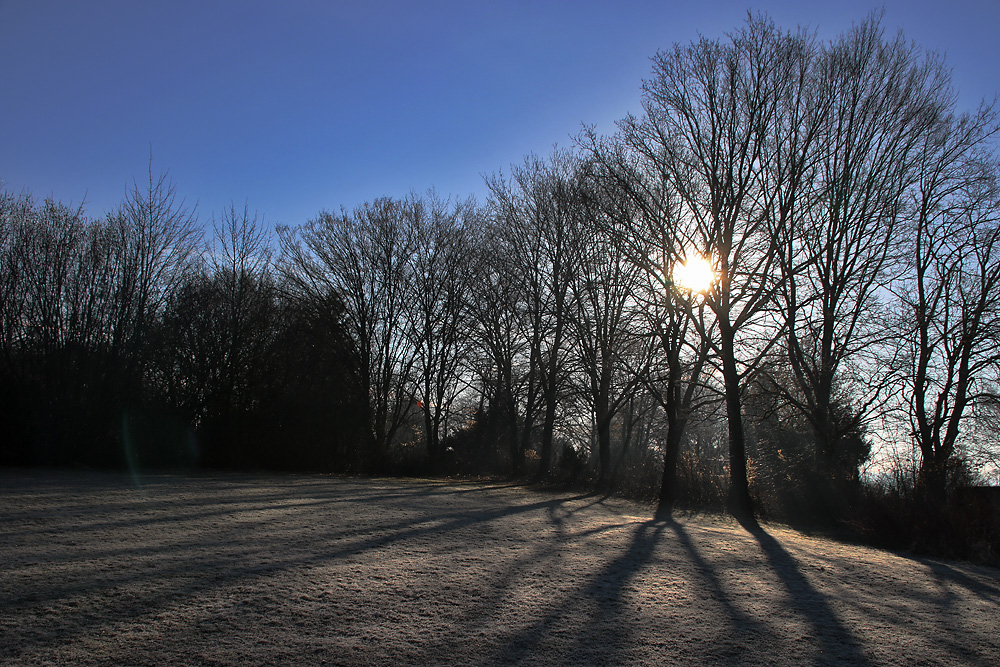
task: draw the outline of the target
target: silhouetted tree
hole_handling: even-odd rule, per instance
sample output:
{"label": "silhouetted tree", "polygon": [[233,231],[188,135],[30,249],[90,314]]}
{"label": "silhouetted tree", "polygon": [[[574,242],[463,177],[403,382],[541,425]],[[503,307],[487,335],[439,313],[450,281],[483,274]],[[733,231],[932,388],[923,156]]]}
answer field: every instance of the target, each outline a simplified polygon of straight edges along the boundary
{"label": "silhouetted tree", "polygon": [[704,40],[655,55],[653,77],[643,84],[643,117],[625,119],[623,127],[646,152],[678,198],[677,232],[685,256],[691,251],[709,257],[718,278],[715,286],[703,297],[717,327],[716,332],[701,331],[720,361],[730,438],[730,509],[738,516],[751,517],[753,513],[749,491],[741,399],[743,382],[772,348],[780,331],[773,316],[774,298],[781,285],[773,229],[787,218],[787,202],[794,200],[799,163],[777,165],[774,156],[776,142],[783,141],[784,123],[804,96],[805,77],[814,49],[811,39],[801,34],[785,34],[763,18],[753,18],[724,42]]}
{"label": "silhouetted tree", "polygon": [[581,213],[574,233],[577,239],[571,246],[575,271],[570,286],[571,358],[580,380],[580,392],[592,411],[597,434],[598,468],[598,486],[610,483],[612,474],[611,431],[612,422],[640,386],[647,370],[650,347],[640,323],[642,316],[637,300],[640,283],[641,268],[629,260],[623,244],[617,242],[614,223],[603,218],[621,214],[619,202],[599,201],[606,196],[592,180],[588,183],[582,179],[576,187],[577,207]]}
{"label": "silhouetted tree", "polygon": [[526,158],[524,165],[513,167],[510,181],[496,175],[487,181],[492,194],[496,216],[504,225],[505,247],[510,253],[507,259],[514,265],[513,275],[521,279],[521,293],[518,307],[523,308],[528,329],[524,332],[528,342],[530,370],[526,377],[529,384],[526,400],[524,438],[530,437],[536,396],[543,410],[539,452],[538,476],[546,475],[552,462],[553,442],[559,395],[566,385],[566,338],[569,326],[568,295],[575,268],[572,264],[572,246],[579,240],[571,234],[577,227],[574,223],[582,214],[572,195],[574,160],[567,152],[555,152],[548,162],[533,156]]}
{"label": "silhouetted tree", "polygon": [[437,467],[441,458],[441,439],[446,433],[452,406],[468,379],[463,376],[471,344],[468,328],[467,295],[471,278],[472,249],[471,240],[479,222],[479,212],[473,201],[460,202],[451,207],[433,194],[420,202],[414,216],[414,249],[411,256],[413,281],[413,305],[411,337],[417,352],[415,367],[416,388],[430,464]]}
{"label": "silhouetted tree", "polygon": [[410,336],[415,309],[411,256],[415,248],[413,219],[419,215],[420,203],[414,196],[404,200],[380,199],[336,216],[325,212],[295,233],[286,228],[278,230],[287,267],[286,278],[300,294],[318,297],[333,292],[343,301],[347,325],[361,365],[362,395],[368,399],[369,463],[373,470],[387,465],[390,444],[412,410],[414,389],[413,371],[419,353]]}
{"label": "silhouetted tree", "polygon": [[515,264],[510,261],[510,248],[502,221],[492,220],[483,225],[473,244],[474,251],[469,268],[471,278],[467,298],[470,326],[466,333],[471,336],[474,358],[470,364],[478,369],[481,397],[479,414],[488,416],[506,438],[512,474],[519,475],[523,472],[525,449],[535,417],[537,401],[536,357],[529,353],[530,321],[522,305],[522,283]]}
{"label": "silhouetted tree", "polygon": [[678,233],[679,200],[668,178],[660,167],[661,151],[636,125],[625,121],[621,135],[603,141],[589,131],[583,138],[590,152],[601,166],[596,178],[605,193],[602,201],[612,208],[607,220],[608,230],[628,262],[637,268],[643,279],[634,284],[633,297],[643,315],[642,322],[632,322],[632,326],[648,338],[648,344],[656,350],[644,367],[635,369],[635,373],[663,410],[665,423],[663,468],[660,481],[658,515],[669,517],[678,498],[677,467],[688,421],[705,398],[702,375],[708,359],[710,335],[700,335],[694,319],[700,321],[700,332],[711,332],[712,324],[705,321],[704,299],[674,283],[673,268],[686,260],[684,240]]}
{"label": "silhouetted tree", "polygon": [[878,297],[898,269],[900,221],[904,212],[904,196],[916,180],[920,143],[949,104],[944,67],[899,36],[887,42],[878,21],[873,16],[825,49],[814,76],[813,115],[806,127],[816,138],[808,148],[806,180],[787,224],[779,230],[781,268],[790,278],[783,283],[782,306],[786,323],[786,348],[789,374],[770,385],[801,413],[812,429],[815,446],[814,465],[837,483],[856,481],[858,466],[866,451],[854,446],[869,407],[879,400],[888,373],[872,371],[878,366],[877,354],[888,332],[886,306]]}
{"label": "silhouetted tree", "polygon": [[120,245],[116,270],[115,318],[111,339],[112,352],[128,365],[141,364],[141,351],[147,333],[169,297],[184,281],[197,257],[202,235],[195,216],[177,198],[176,187],[164,173],[154,178],[150,163],[148,181],[141,186],[135,181],[118,209],[109,215],[109,223],[115,231]]}
{"label": "silhouetted tree", "polygon": [[913,191],[909,271],[899,290],[903,312],[899,341],[906,358],[904,383],[909,392],[909,420],[921,455],[919,484],[925,497],[939,507],[945,499],[949,467],[960,444],[959,440],[967,410],[985,388],[984,381],[992,380],[1000,359],[1000,192],[997,164],[984,142],[998,130],[993,109],[984,106],[975,114],[942,119],[932,132],[926,133],[920,146],[919,180]]}

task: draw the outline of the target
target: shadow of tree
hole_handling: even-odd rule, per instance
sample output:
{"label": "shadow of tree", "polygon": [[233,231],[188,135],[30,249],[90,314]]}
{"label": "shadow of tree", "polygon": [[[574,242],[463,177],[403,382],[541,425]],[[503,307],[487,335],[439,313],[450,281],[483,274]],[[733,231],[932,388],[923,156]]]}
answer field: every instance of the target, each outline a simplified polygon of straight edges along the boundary
{"label": "shadow of tree", "polygon": [[[121,628],[156,623],[181,608],[194,612],[187,639],[211,642],[216,633],[253,640],[242,624],[245,613],[276,614],[280,624],[304,613],[341,618],[342,626],[328,625],[326,645],[342,651],[349,637],[365,636],[388,613],[391,632],[409,639],[399,663],[423,664],[474,654],[478,663],[615,664],[656,662],[657,654],[719,664],[764,664],[771,651],[787,651],[798,662],[868,664],[872,643],[857,618],[892,629],[907,621],[885,613],[880,596],[897,580],[890,576],[863,592],[849,579],[818,579],[802,563],[817,565],[796,542],[784,544],[758,525],[717,526],[630,517],[600,494],[542,495],[507,485],[338,478],[322,479],[241,477],[164,479],[142,492],[109,478],[84,476],[74,493],[72,480],[34,495],[32,485],[4,487],[17,500],[0,507],[0,662],[45,662],[40,653],[67,642],[84,643],[121,632]],[[959,633],[969,603],[994,608],[999,600],[997,585],[944,563],[926,561],[926,588],[907,592],[893,601],[893,613],[910,613],[914,604],[941,633]],[[937,639],[941,656],[982,661],[999,650],[979,629],[983,649],[964,650],[961,637]],[[395,654],[386,651],[337,660],[352,665]],[[312,599],[306,612],[281,596]],[[949,620],[934,617],[944,604],[953,604]],[[934,578],[949,585],[935,596]],[[468,641],[477,642],[481,652],[469,654]],[[419,634],[423,622],[436,629]]]}
{"label": "shadow of tree", "polygon": [[746,531],[755,538],[771,568],[785,588],[790,607],[811,626],[819,643],[821,655],[816,656],[817,661],[834,661],[845,664],[860,665],[870,664],[856,637],[839,619],[826,597],[817,591],[802,573],[796,561],[775,538],[754,521],[741,523]]}
{"label": "shadow of tree", "polygon": [[[565,664],[612,665],[622,663],[627,648],[631,643],[630,611],[624,599],[628,584],[638,572],[648,564],[665,527],[662,522],[646,521],[636,527],[626,550],[601,569],[584,588],[570,598],[565,605],[504,639],[495,662],[499,664],[519,664],[531,661],[532,656],[539,644],[548,639],[560,622],[564,620],[570,610],[587,617],[577,630],[575,638],[562,655]],[[587,534],[575,536],[578,540]]]}
{"label": "shadow of tree", "polygon": [[[445,483],[414,485],[388,483],[399,492],[373,492],[372,479],[311,490],[306,499],[293,487],[279,491],[269,487],[250,499],[234,500],[215,490],[201,490],[192,500],[169,500],[89,503],[58,528],[58,547],[30,555],[27,560],[78,567],[82,563],[125,563],[139,559],[157,563],[155,567],[114,567],[97,578],[89,576],[78,581],[48,577],[45,583],[20,596],[0,588],[0,607],[12,616],[58,602],[67,602],[65,613],[46,615],[46,623],[57,628],[61,642],[94,635],[124,619],[151,616],[157,611],[235,583],[245,584],[282,572],[329,563],[383,549],[395,544],[452,532],[537,511],[550,511],[564,504],[591,498],[591,494],[556,496],[530,502],[485,508],[477,504],[412,519],[389,520],[362,527],[350,526],[321,530],[307,537],[286,535],[283,531],[267,531],[269,521],[252,519],[260,512],[280,510],[313,514],[343,506],[368,506],[390,509],[394,500],[411,507],[422,498],[493,491],[491,484],[456,490]],[[93,544],[92,533],[109,530],[127,534],[146,527],[165,533],[190,530],[191,523],[217,519],[219,524],[238,522],[215,531],[190,533],[183,540],[143,546],[133,542],[106,545]],[[51,642],[52,630],[25,635],[14,650],[0,644],[0,658],[13,659],[32,646]],[[249,549],[238,543],[248,518],[253,528],[265,530]],[[52,530],[5,529],[3,534],[18,539],[33,536],[44,539]],[[72,601],[76,598],[89,598],[100,597],[87,608]],[[103,479],[88,484],[100,494],[107,485]],[[133,491],[116,480],[110,485],[113,491]],[[56,503],[56,512],[64,512],[68,505]],[[23,521],[30,513],[10,517]],[[200,576],[198,572],[218,573],[213,576]],[[76,546],[88,545],[84,554]],[[111,519],[108,514],[125,514]]]}
{"label": "shadow of tree", "polygon": [[693,564],[709,594],[709,598],[721,607],[724,620],[728,623],[730,640],[729,648],[722,648],[720,657],[728,664],[742,664],[748,660],[755,661],[739,647],[752,644],[749,638],[765,636],[770,632],[758,619],[754,618],[734,605],[716,570],[699,552],[683,525],[673,520],[666,521],[684,552]]}
{"label": "shadow of tree", "polygon": [[[919,557],[909,557],[913,560],[924,565],[933,572],[936,578],[941,582],[947,582],[961,587],[984,601],[1000,605],[1000,587],[994,582],[989,582],[973,577],[949,564],[938,560]],[[982,572],[991,574],[994,578],[999,576],[1000,572],[991,568],[978,567]]]}

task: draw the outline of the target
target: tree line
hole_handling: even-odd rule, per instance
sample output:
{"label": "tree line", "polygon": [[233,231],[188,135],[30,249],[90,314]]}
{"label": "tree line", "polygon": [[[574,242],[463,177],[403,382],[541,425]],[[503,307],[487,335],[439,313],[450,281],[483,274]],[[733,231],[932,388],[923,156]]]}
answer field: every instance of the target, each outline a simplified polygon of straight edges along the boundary
{"label": "tree line", "polygon": [[[249,209],[232,206],[212,222],[209,240],[164,176],[133,185],[119,208],[100,221],[56,203],[7,194],[0,201],[1,409],[13,435],[2,449],[5,463],[251,467],[367,472],[433,471],[587,478],[600,487],[655,486],[664,515],[678,502],[719,501],[743,519],[767,505],[835,515],[856,500],[875,444],[915,453],[914,494],[939,506],[985,457],[996,456],[1000,322],[1000,199],[994,106],[960,111],[945,62],[869,19],[829,42],[803,30],[785,31],[763,16],[720,39],[703,38],[656,53],[642,89],[642,111],[621,120],[614,135],[584,128],[570,149],[534,157],[487,178],[488,201],[447,199],[432,193],[377,200],[271,233]],[[701,287],[681,284],[678,267],[702,258],[712,269],[712,281]]]}
{"label": "tree line", "polygon": [[1,407],[8,436],[2,447],[2,463],[145,468],[206,466],[335,469],[349,469],[361,412],[351,380],[359,373],[341,322],[342,308],[335,294],[306,303],[293,300],[273,267],[263,226],[247,211],[232,207],[213,223],[214,243],[206,244],[203,231],[166,178],[151,176],[148,183],[133,185],[120,207],[102,220],[88,219],[83,212],[49,201],[37,203],[28,195],[3,195],[0,206],[2,312],[0,326],[4,362],[0,376]]}

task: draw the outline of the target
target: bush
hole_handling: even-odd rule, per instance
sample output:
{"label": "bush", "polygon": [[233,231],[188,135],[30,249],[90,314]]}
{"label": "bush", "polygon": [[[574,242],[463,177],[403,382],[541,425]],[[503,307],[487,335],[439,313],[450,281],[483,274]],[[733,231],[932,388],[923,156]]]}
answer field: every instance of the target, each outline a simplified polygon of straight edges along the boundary
{"label": "bush", "polygon": [[945,505],[931,503],[918,492],[916,470],[900,470],[898,466],[878,479],[865,480],[858,504],[848,524],[861,540],[882,548],[905,550],[925,555],[972,561],[996,566],[1000,564],[1000,487],[968,486],[965,475],[953,475],[954,484],[949,489]]}

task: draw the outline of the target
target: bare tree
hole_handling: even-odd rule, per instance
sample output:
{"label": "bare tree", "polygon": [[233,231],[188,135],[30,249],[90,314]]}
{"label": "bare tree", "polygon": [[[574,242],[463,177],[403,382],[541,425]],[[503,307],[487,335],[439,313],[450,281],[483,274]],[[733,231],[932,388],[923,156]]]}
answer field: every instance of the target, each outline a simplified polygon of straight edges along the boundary
{"label": "bare tree", "polygon": [[621,136],[601,140],[588,130],[581,139],[600,167],[594,180],[603,190],[602,200],[608,208],[605,223],[617,249],[642,278],[633,285],[632,297],[643,317],[630,323],[637,333],[647,338],[648,356],[642,367],[633,369],[634,376],[641,381],[663,411],[666,425],[664,455],[657,514],[662,517],[670,517],[677,498],[677,467],[689,420],[705,399],[703,372],[707,364],[713,324],[705,321],[705,300],[674,283],[673,268],[684,261],[684,239],[678,235],[680,202],[659,160],[661,153],[648,136],[636,131],[635,121],[626,120]]}
{"label": "bare tree", "polygon": [[374,469],[386,464],[390,445],[412,409],[414,392],[413,371],[419,355],[410,335],[415,310],[411,256],[415,247],[412,224],[419,202],[412,197],[404,200],[382,198],[337,216],[324,212],[304,226],[298,235],[287,229],[279,229],[287,282],[305,295],[321,296],[333,292],[343,300],[349,329],[360,360],[361,394],[369,400],[369,463]]}
{"label": "bare tree", "polygon": [[235,401],[240,383],[252,383],[251,375],[262,367],[272,329],[268,320],[271,316],[274,293],[268,232],[256,214],[251,215],[247,204],[239,211],[232,202],[218,220],[213,220],[215,247],[210,259],[210,269],[221,293],[224,318],[227,378],[224,383],[228,403]]}
{"label": "bare tree", "polygon": [[211,408],[218,422],[226,460],[235,461],[240,459],[239,440],[247,440],[245,415],[256,410],[263,394],[269,357],[277,327],[277,298],[272,267],[268,232],[256,214],[251,214],[247,202],[240,211],[232,202],[213,223],[214,245],[209,254],[207,288],[214,293],[215,341],[207,341],[221,353],[214,365],[217,376]]}
{"label": "bare tree", "polygon": [[[645,377],[651,347],[640,324],[643,315],[636,297],[641,282],[642,270],[637,263],[628,261],[627,249],[616,239],[614,218],[622,214],[622,202],[606,200],[609,190],[596,184],[598,177],[592,174],[585,182],[582,178],[576,189],[577,207],[582,214],[576,221],[575,241],[571,246],[575,271],[570,287],[571,356],[573,366],[581,380],[581,392],[592,411],[597,433],[598,469],[598,486],[604,486],[612,482],[611,423],[632,398]],[[623,437],[621,457],[625,452],[629,440]]]}
{"label": "bare tree", "polygon": [[463,387],[462,368],[470,349],[467,321],[469,316],[467,305],[472,255],[470,234],[476,231],[479,213],[474,201],[459,202],[452,206],[432,193],[414,212],[414,249],[411,256],[414,294],[411,336],[417,351],[416,372],[418,404],[422,412],[429,459],[432,466],[439,462],[441,455],[441,437],[446,434],[452,406]]}
{"label": "bare tree", "polygon": [[525,448],[535,416],[537,389],[536,358],[529,353],[530,325],[523,306],[522,282],[515,266],[510,260],[510,250],[502,223],[493,220],[483,226],[473,242],[474,251],[469,269],[471,277],[466,305],[470,319],[470,327],[467,331],[479,358],[478,364],[482,394],[479,413],[482,417],[488,403],[488,418],[503,425],[513,475],[519,475],[523,472]]}
{"label": "bare tree", "polygon": [[119,208],[109,216],[109,223],[115,229],[121,249],[117,267],[118,283],[115,304],[116,311],[112,342],[114,353],[129,358],[135,357],[151,325],[171,294],[183,281],[187,272],[197,257],[201,236],[194,213],[186,208],[183,201],[177,201],[176,188],[165,172],[154,178],[150,160],[148,181],[141,186],[134,181]]}
{"label": "bare tree", "polygon": [[958,449],[966,412],[988,386],[984,382],[993,379],[1000,357],[1000,193],[996,159],[988,152],[985,141],[997,131],[996,115],[986,106],[974,114],[942,120],[933,132],[927,133],[920,148],[919,181],[913,191],[909,272],[899,290],[904,320],[900,340],[908,360],[904,380],[909,393],[909,420],[921,455],[919,484],[926,498],[938,505],[944,502],[950,466]]}
{"label": "bare tree", "polygon": [[[42,452],[49,451],[56,461],[83,461],[117,465],[121,454],[119,443],[121,412],[142,402],[147,361],[145,337],[161,303],[155,299],[176,285],[175,267],[166,268],[154,259],[144,265],[155,275],[147,280],[147,307],[141,312],[135,310],[133,298],[136,273],[128,274],[129,261],[138,255],[134,235],[123,233],[132,229],[113,216],[108,221],[88,221],[81,208],[72,209],[49,201],[37,207],[28,196],[17,202],[10,201],[4,216],[3,327],[4,356],[10,376],[31,406],[27,411],[32,435],[21,433]],[[175,238],[177,254],[188,258],[193,250],[183,237]]]}
{"label": "bare tree", "polygon": [[[543,411],[538,476],[547,475],[552,459],[553,441],[559,396],[566,384],[566,340],[569,324],[568,295],[573,275],[572,254],[574,219],[581,215],[572,196],[574,159],[567,152],[555,152],[548,162],[531,155],[526,159],[524,165],[513,168],[511,180],[496,176],[488,180],[497,216],[504,226],[503,233],[507,238],[505,246],[510,252],[508,259],[516,268],[512,275],[521,277],[522,297],[519,307],[524,309],[531,368],[528,379],[526,415],[533,416],[536,396]],[[526,419],[525,438],[530,437],[530,421]]]}
{"label": "bare tree", "polygon": [[732,513],[749,519],[753,514],[748,481],[741,397],[743,382],[775,345],[781,328],[773,310],[782,277],[778,267],[773,230],[788,213],[787,202],[794,201],[799,162],[790,162],[777,171],[773,154],[782,132],[782,124],[802,97],[803,73],[815,50],[811,38],[802,34],[784,34],[763,18],[751,18],[743,29],[731,35],[726,42],[704,40],[655,55],[653,77],[644,83],[644,116],[623,121],[623,131],[663,177],[679,198],[675,234],[682,246],[681,255],[697,253],[710,259],[718,280],[704,298],[718,329],[712,334],[702,331],[720,362],[729,428],[731,486],[729,504]]}
{"label": "bare tree", "polygon": [[[108,385],[99,381],[104,370],[95,358],[106,324],[101,317],[104,303],[100,276],[107,273],[107,263],[102,261],[103,230],[87,221],[81,208],[72,209],[48,200],[37,206],[30,196],[6,199],[3,214],[3,286],[2,327],[6,378],[15,410],[10,415],[12,436],[26,441],[44,462],[65,463],[72,435],[79,436],[74,448],[79,452],[94,444],[94,400]],[[82,390],[91,383],[89,396]]]}
{"label": "bare tree", "polygon": [[804,182],[785,225],[778,229],[781,270],[787,275],[782,294],[790,382],[775,382],[771,384],[810,424],[815,438],[814,465],[835,480],[856,479],[858,465],[867,452],[857,449],[854,434],[863,428],[867,411],[880,397],[886,374],[872,371],[880,365],[875,357],[887,333],[885,307],[879,297],[898,265],[896,257],[905,192],[914,183],[920,144],[948,104],[947,75],[939,61],[926,57],[900,35],[886,42],[879,21],[873,16],[827,47],[813,75],[810,113],[798,123],[790,118],[790,129],[815,137],[805,154]]}

